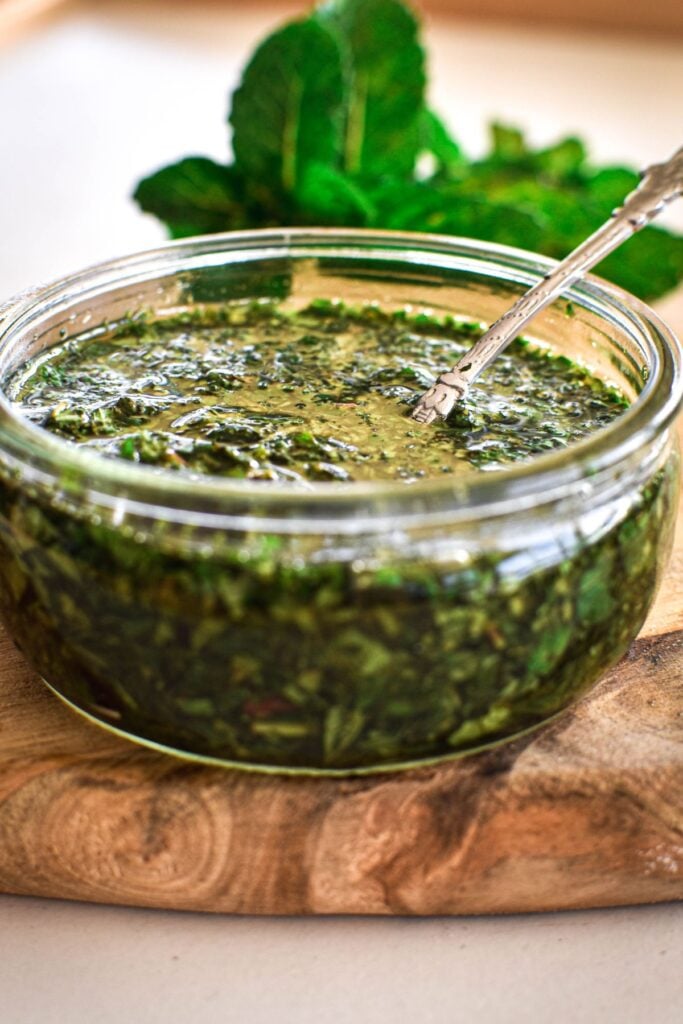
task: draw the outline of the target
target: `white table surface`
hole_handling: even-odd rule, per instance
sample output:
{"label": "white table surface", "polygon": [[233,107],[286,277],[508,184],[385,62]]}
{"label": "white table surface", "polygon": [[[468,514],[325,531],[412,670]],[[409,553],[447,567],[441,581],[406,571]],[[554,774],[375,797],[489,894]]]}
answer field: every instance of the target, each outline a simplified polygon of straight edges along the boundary
{"label": "white table surface", "polygon": [[[0,896],[0,1024],[134,1024],[320,1022],[448,1024],[459,1021],[607,1024],[678,1024],[683,1018],[683,905],[589,912],[474,919],[260,919],[127,909]],[[141,216],[128,197],[138,177],[190,151],[222,158],[227,144],[224,124],[227,96],[251,47],[293,4],[100,2],[67,4],[51,17],[0,41],[0,298],[93,261],[155,244],[165,236],[154,220]],[[493,116],[526,126],[539,144],[572,130],[588,139],[597,160],[643,162],[663,157],[679,145],[683,92],[683,41],[478,25],[441,17],[430,20],[428,32],[434,102],[473,153],[484,148],[484,122]],[[674,326],[683,331],[683,292],[658,306]],[[683,228],[680,209],[670,219]]]}

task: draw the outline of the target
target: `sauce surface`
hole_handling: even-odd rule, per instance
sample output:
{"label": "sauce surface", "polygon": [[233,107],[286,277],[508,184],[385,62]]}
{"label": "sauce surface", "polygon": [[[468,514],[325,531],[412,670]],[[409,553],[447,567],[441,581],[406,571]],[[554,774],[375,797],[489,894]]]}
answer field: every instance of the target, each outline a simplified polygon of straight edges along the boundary
{"label": "sauce surface", "polygon": [[280,482],[426,479],[471,467],[490,471],[576,441],[613,420],[629,404],[623,395],[568,358],[521,340],[496,360],[446,422],[426,429],[410,420],[410,409],[439,373],[451,366],[481,333],[476,325],[421,315],[385,312],[373,306],[355,309],[319,300],[298,313],[286,313],[271,305],[228,306],[204,321],[192,317],[149,322],[143,317],[120,326],[110,336],[70,339],[19,370],[9,382],[9,394],[25,416],[49,431],[110,456],[186,472]]}

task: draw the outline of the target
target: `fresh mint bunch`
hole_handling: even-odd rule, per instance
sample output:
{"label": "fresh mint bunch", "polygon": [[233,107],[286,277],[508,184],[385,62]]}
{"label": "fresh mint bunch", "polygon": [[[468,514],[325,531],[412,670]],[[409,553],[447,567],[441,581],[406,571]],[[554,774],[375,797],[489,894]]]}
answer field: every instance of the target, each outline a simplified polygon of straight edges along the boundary
{"label": "fresh mint bunch", "polygon": [[[359,226],[447,233],[512,245],[561,258],[601,224],[637,183],[637,173],[622,167],[595,168],[579,139],[569,137],[547,148],[533,150],[518,129],[492,124],[490,151],[483,160],[469,160],[441,120],[425,103],[425,57],[415,16],[400,0],[327,0],[304,19],[293,21],[269,36],[254,53],[232,98],[230,117],[234,162],[223,165],[202,156],[190,156],[145,178],[138,185],[134,196],[141,208],[163,220],[173,238],[236,229],[288,225]],[[599,265],[597,272],[649,300],[671,290],[683,279],[683,237],[650,226]]]}

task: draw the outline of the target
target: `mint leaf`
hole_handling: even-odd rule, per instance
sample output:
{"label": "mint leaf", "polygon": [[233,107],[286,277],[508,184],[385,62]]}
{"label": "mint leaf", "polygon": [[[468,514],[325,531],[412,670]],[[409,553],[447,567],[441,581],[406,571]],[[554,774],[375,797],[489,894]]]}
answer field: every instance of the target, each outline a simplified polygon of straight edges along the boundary
{"label": "mint leaf", "polygon": [[418,40],[418,24],[412,13],[399,0],[334,0],[318,8],[315,17],[337,35],[345,60],[347,87],[343,165],[347,173],[367,177],[412,175],[420,148],[425,81],[424,54]]}
{"label": "mint leaf", "polygon": [[[474,205],[470,222],[472,236],[537,251],[560,260],[600,226],[638,183],[638,174],[625,168],[609,167],[596,172],[586,165],[586,154],[583,145],[572,137],[537,152],[528,149],[513,128],[498,132],[493,151],[486,159],[470,165],[458,182],[459,197],[468,196]],[[683,278],[683,240],[660,228],[647,228],[602,262],[594,271],[644,299],[653,299],[674,288]],[[507,210],[504,224],[497,228],[493,219],[496,210]],[[534,224],[511,217],[509,210],[526,215]]]}
{"label": "mint leaf", "polygon": [[598,265],[594,272],[605,277],[619,286],[647,300],[652,300],[675,288],[683,279],[683,238],[658,227],[648,227],[632,238]]}
{"label": "mint leaf", "polygon": [[340,157],[342,148],[342,106],[344,98],[344,81],[339,47],[331,33],[314,18],[289,24],[269,37],[258,48],[244,71],[241,84],[233,96],[230,120],[233,130],[233,148],[237,168],[247,179],[276,193],[293,193],[307,166],[314,163],[335,165]]}
{"label": "mint leaf", "polygon": [[172,237],[182,237],[197,234],[210,233],[253,226],[254,216],[245,203],[242,184],[235,170],[203,157],[196,156],[186,158],[155,173],[140,181],[133,196],[144,212],[153,214],[166,223]]}
{"label": "mint leaf", "polygon": [[421,116],[420,129],[420,150],[432,155],[436,164],[436,173],[448,175],[461,173],[467,167],[467,160],[458,144],[451,136],[445,125],[438,115],[429,109],[424,109]]}
{"label": "mint leaf", "polygon": [[375,217],[375,207],[371,200],[359,183],[342,172],[320,163],[313,163],[308,165],[298,186],[295,195],[299,211],[299,219],[305,218],[311,223],[326,225],[364,226],[372,223]]}
{"label": "mint leaf", "polygon": [[[595,269],[595,273],[606,277],[621,287],[647,300],[652,300],[676,287],[683,279],[683,237],[657,226],[646,228],[609,256]],[[595,230],[638,184],[639,175],[624,167],[607,167],[590,174],[584,185],[584,202],[587,214],[591,217],[588,230]]]}
{"label": "mint leaf", "polygon": [[590,203],[606,219],[614,209],[622,204],[625,196],[637,187],[640,176],[635,172],[622,167],[607,167],[587,175],[583,183],[583,188]]}
{"label": "mint leaf", "polygon": [[546,177],[555,180],[560,180],[574,177],[580,173],[585,164],[587,156],[585,148],[581,140],[572,136],[564,139],[553,145],[534,154],[533,159],[536,169]]}
{"label": "mint leaf", "polygon": [[492,149],[492,157],[501,162],[516,161],[526,156],[528,152],[522,131],[515,127],[504,125],[494,121],[490,126]]}
{"label": "mint leaf", "polygon": [[463,193],[457,184],[416,183],[409,185],[396,183],[386,186],[373,196],[377,209],[377,226],[395,229],[442,233],[475,238],[510,245],[519,245],[520,237],[529,240],[531,248],[536,248],[542,236],[542,229],[532,215],[504,203],[494,203],[485,198],[471,196]]}

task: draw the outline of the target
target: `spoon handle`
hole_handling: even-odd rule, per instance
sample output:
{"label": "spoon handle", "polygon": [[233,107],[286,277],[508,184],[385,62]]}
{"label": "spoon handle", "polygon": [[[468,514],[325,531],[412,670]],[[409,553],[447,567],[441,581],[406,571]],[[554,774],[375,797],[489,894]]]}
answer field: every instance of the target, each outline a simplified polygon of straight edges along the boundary
{"label": "spoon handle", "polygon": [[462,399],[473,383],[488,366],[520,333],[534,316],[564,292],[588,270],[655,218],[667,204],[683,194],[683,146],[667,162],[653,165],[645,170],[636,189],[626,197],[622,206],[616,209],[609,220],[574,250],[537,284],[528,291],[465,353],[454,367],[440,376],[432,387],[422,395],[411,414],[420,423],[430,423],[439,418],[446,419],[456,402]]}

